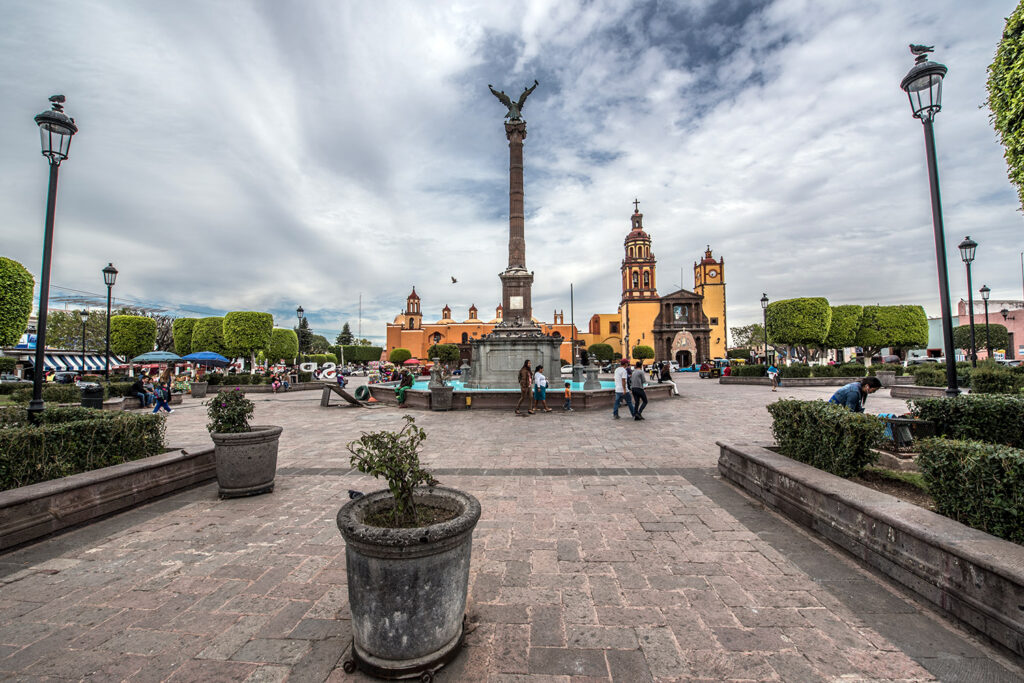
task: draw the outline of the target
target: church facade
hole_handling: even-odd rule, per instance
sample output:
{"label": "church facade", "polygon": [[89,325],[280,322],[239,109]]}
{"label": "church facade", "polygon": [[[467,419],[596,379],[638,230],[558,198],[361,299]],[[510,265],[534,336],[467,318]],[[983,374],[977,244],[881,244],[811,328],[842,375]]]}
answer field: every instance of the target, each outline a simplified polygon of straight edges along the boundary
{"label": "church facade", "polygon": [[596,314],[591,318],[588,331],[580,337],[587,345],[599,343],[609,344],[617,354],[633,361],[632,350],[639,345],[652,347],[656,361],[671,360],[687,365],[725,356],[727,340],[724,259],[715,259],[709,246],[702,259],[694,264],[694,290],[680,289],[660,297],[657,291],[656,258],[651,249],[651,237],[643,227],[643,215],[636,207],[631,217],[631,228],[624,241],[624,257],[621,263],[621,297],[617,313],[611,314]]}

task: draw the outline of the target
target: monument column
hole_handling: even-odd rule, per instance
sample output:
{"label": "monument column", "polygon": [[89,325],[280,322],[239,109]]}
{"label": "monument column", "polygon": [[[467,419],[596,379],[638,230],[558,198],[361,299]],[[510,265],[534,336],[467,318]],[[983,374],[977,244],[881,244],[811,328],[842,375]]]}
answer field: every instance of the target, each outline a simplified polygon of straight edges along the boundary
{"label": "monument column", "polygon": [[510,153],[509,234],[509,255],[507,268],[500,276],[502,283],[502,303],[504,312],[502,326],[533,327],[531,293],[533,275],[526,268],[525,259],[523,153],[523,141],[526,136],[526,122],[521,119],[508,121],[504,124],[509,144]]}

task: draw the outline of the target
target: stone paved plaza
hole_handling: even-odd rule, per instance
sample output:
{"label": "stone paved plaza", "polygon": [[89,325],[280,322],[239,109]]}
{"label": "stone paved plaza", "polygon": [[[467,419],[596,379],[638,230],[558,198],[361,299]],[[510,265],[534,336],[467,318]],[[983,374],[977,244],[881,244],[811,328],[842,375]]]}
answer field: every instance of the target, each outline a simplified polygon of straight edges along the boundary
{"label": "stone paved plaza", "polygon": [[[811,681],[1021,681],[1020,664],[954,626],[811,535],[755,503],[716,477],[716,440],[769,442],[770,419],[763,405],[779,397],[828,397],[832,388],[781,389],[777,395],[760,386],[724,386],[688,375],[681,380],[682,398],[650,403],[646,422],[612,421],[609,412],[540,414],[526,418],[496,412],[414,413],[428,433],[423,459],[444,484],[467,490],[480,499],[484,512],[475,534],[468,613],[472,630],[458,659],[437,676],[442,681],[760,680]],[[333,520],[349,489],[369,490],[383,486],[350,470],[344,445],[364,431],[396,427],[403,414],[395,408],[319,408],[319,391],[256,396],[256,424],[284,425],[276,490],[268,496],[220,501],[212,482],[0,556],[0,676],[16,680],[277,681],[364,680],[342,672],[340,662],[350,640],[343,542]],[[168,419],[168,444],[178,446],[209,444],[201,402],[188,399]],[[878,394],[867,402],[871,412],[904,411],[905,404]]]}

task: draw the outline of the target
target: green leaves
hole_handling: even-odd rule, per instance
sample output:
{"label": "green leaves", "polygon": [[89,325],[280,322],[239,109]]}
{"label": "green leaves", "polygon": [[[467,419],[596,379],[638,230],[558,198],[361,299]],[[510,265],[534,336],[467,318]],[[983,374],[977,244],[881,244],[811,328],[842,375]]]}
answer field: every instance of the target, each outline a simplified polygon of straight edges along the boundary
{"label": "green leaves", "polygon": [[405,424],[401,430],[364,433],[359,439],[348,444],[347,448],[351,454],[350,463],[361,472],[387,480],[393,499],[392,520],[397,524],[416,522],[416,512],[413,494],[416,487],[422,484],[432,486],[438,483],[430,473],[420,467],[417,451],[426,437],[426,431],[416,426],[413,416],[405,415]]}
{"label": "green leaves", "polygon": [[1000,136],[1008,169],[1008,178],[1017,188],[1022,207],[1024,204],[1024,2],[1021,2],[1007,20],[1002,38],[997,47],[995,57],[988,70],[988,105],[991,112],[991,123]]}
{"label": "green leaves", "polygon": [[[1008,348],[1010,344],[1008,331],[1004,325],[996,324],[989,324],[987,332],[989,343],[994,350]],[[970,349],[970,325],[963,325],[953,328],[953,339],[954,347],[960,349]],[[986,325],[975,325],[975,345],[977,349],[982,350],[986,349]]]}
{"label": "green leaves", "polygon": [[267,350],[267,357],[271,363],[277,363],[279,360],[284,359],[289,362],[298,356],[299,345],[298,344],[298,337],[295,331],[291,329],[274,328],[272,331],[269,344]]}
{"label": "green leaves", "polygon": [[262,349],[266,349],[270,342],[273,328],[273,317],[270,313],[241,311],[227,313],[223,320],[223,339],[226,347],[244,354],[250,354]]}
{"label": "green leaves", "polygon": [[603,362],[607,362],[613,360],[616,355],[612,346],[604,343],[596,343],[591,345],[587,348],[588,354]]}
{"label": "green leaves", "polygon": [[823,343],[828,333],[831,321],[831,309],[826,298],[818,297],[808,297],[777,301],[769,304],[767,308],[767,328],[770,343],[794,346],[815,346]]}
{"label": "green leaves", "polygon": [[1016,543],[1024,543],[1024,451],[1011,447],[973,441],[936,438],[922,440],[919,444],[920,453],[918,462],[929,490],[934,498],[939,513],[978,529]]}
{"label": "green leaves", "polygon": [[437,344],[430,346],[427,352],[427,356],[431,361],[435,358],[439,358],[442,364],[451,363],[458,361],[460,357],[459,347],[455,344]]}
{"label": "green leaves", "polygon": [[632,358],[636,360],[651,359],[655,357],[654,349],[650,346],[646,345],[638,345],[633,347],[632,352]]}
{"label": "green leaves", "polygon": [[780,400],[766,407],[773,417],[772,430],[781,453],[789,457],[842,477],[856,476],[877,457],[871,450],[883,439],[884,423],[873,415],[852,412],[843,407],[821,401]]}
{"label": "green leaves", "polygon": [[0,257],[0,347],[13,347],[25,332],[32,307],[34,283],[32,276],[22,264],[6,257]]}
{"label": "green leaves", "polygon": [[174,348],[174,352],[180,356],[184,356],[192,353],[192,339],[194,326],[199,319],[193,318],[176,318],[172,324],[172,329]]}
{"label": "green leaves", "polygon": [[212,433],[241,433],[251,431],[249,423],[253,415],[254,405],[240,389],[236,389],[218,392],[215,396],[205,403],[210,421],[207,425],[207,429]]}
{"label": "green leaves", "polygon": [[116,315],[111,317],[110,324],[111,334],[110,339],[111,351],[116,354],[125,356],[126,360],[153,350],[156,342],[157,330],[157,321],[146,316],[123,315]]}
{"label": "green leaves", "polygon": [[935,423],[938,434],[954,439],[973,440],[1024,448],[1024,398],[998,395],[977,395],[972,393],[951,398],[914,399],[910,404],[914,416]]}
{"label": "green leaves", "polygon": [[[389,356],[389,361],[396,364],[401,364],[413,357],[409,349],[399,347],[392,350]],[[347,362],[352,360],[346,354],[345,358]]]}
{"label": "green leaves", "polygon": [[227,348],[224,343],[223,334],[223,317],[214,316],[199,319],[194,324],[192,334],[191,352],[210,352],[227,355]]}
{"label": "green leaves", "polygon": [[831,307],[832,315],[829,330],[824,342],[824,347],[832,349],[839,349],[854,346],[863,315],[863,305],[842,305]]}
{"label": "green leaves", "polygon": [[922,348],[928,344],[928,322],[923,307],[911,305],[879,306],[864,306],[861,324],[856,336],[855,344],[864,348],[865,354],[869,356],[879,352],[883,347],[910,348]]}

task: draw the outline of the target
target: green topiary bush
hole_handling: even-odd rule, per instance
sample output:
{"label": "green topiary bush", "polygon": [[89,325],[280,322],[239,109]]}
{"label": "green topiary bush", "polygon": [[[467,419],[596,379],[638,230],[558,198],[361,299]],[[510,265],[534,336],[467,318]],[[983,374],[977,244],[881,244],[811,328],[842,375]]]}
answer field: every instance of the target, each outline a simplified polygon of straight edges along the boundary
{"label": "green topiary bush", "polygon": [[26,268],[18,262],[5,257],[0,257],[0,347],[13,347],[25,331],[31,313],[34,287],[34,280]]}
{"label": "green topiary bush", "polygon": [[766,366],[762,364],[737,364],[731,366],[731,375],[741,377],[762,377],[766,376]]}
{"label": "green topiary bush", "polygon": [[879,444],[883,438],[884,422],[872,415],[852,412],[843,407],[821,401],[781,400],[766,406],[773,418],[772,430],[781,453],[789,457],[842,477],[854,477],[877,458],[871,449]]}
{"label": "green topiary bush", "polygon": [[[81,393],[79,388],[73,384],[45,384],[42,388],[42,398],[44,402],[57,404],[64,403],[81,403]],[[32,397],[33,387],[29,385],[24,386],[10,395],[12,402],[20,404],[28,404]]]}
{"label": "green topiary bush", "polygon": [[6,490],[155,455],[164,451],[164,418],[158,415],[100,411],[83,408],[47,408],[42,414],[42,425],[30,425],[26,410],[18,408],[0,409],[0,489]]}
{"label": "green topiary bush", "polygon": [[930,493],[934,498],[939,513],[972,527],[1017,543],[1024,543],[1024,450],[1007,446],[979,442],[936,438],[919,441],[919,465]]}
{"label": "green topiary bush", "polygon": [[4,356],[0,356],[0,373],[14,373],[17,365],[17,359],[12,357]]}
{"label": "green topiary bush", "polygon": [[174,346],[174,352],[180,356],[188,355],[193,352],[191,344],[193,331],[197,318],[176,318],[172,324],[172,335]]}
{"label": "green topiary bush", "polygon": [[914,381],[915,385],[920,386],[945,387],[947,385],[946,376],[945,365],[933,364],[917,366],[914,371]]}
{"label": "green topiary bush", "polygon": [[1017,394],[1024,386],[1024,374],[1014,373],[1009,369],[993,364],[985,364],[973,369],[971,373],[971,393],[976,394]]}
{"label": "green topiary bush", "polygon": [[866,367],[858,363],[846,363],[836,366],[837,369],[837,377],[848,377],[861,378],[866,376]]}
{"label": "green topiary bush", "polygon": [[813,377],[839,377],[839,366],[827,365],[821,365],[811,367],[811,373]]}
{"label": "green topiary bush", "polygon": [[113,315],[110,320],[110,348],[113,353],[123,356],[128,360],[142,354],[153,350],[156,342],[157,332],[157,323],[155,319],[143,316],[127,315]]}
{"label": "green topiary bush", "polygon": [[811,376],[811,367],[805,364],[794,364],[780,368],[780,375],[784,378],[805,378]]}
{"label": "green topiary bush", "polygon": [[223,317],[214,316],[199,319],[193,325],[191,341],[191,352],[211,352],[224,355],[228,353],[223,337]]}
{"label": "green topiary bush", "polygon": [[213,386],[220,385],[224,376],[219,373],[208,373],[202,377],[207,382],[209,386]]}
{"label": "green topiary bush", "polygon": [[911,411],[915,417],[933,422],[936,426],[937,434],[954,439],[972,440],[1024,448],[1024,397],[970,394],[949,398],[938,398],[916,399],[910,402]]}
{"label": "green topiary bush", "polygon": [[902,364],[890,363],[887,364],[879,363],[866,368],[868,376],[876,376],[877,372],[882,371],[888,371],[895,372],[896,376],[903,376],[905,369]]}
{"label": "green topiary bush", "polygon": [[[389,361],[395,364],[401,364],[412,357],[411,351],[408,349],[399,347],[392,350],[389,355]],[[349,358],[347,352],[345,355],[347,361],[351,363],[353,359]]]}

